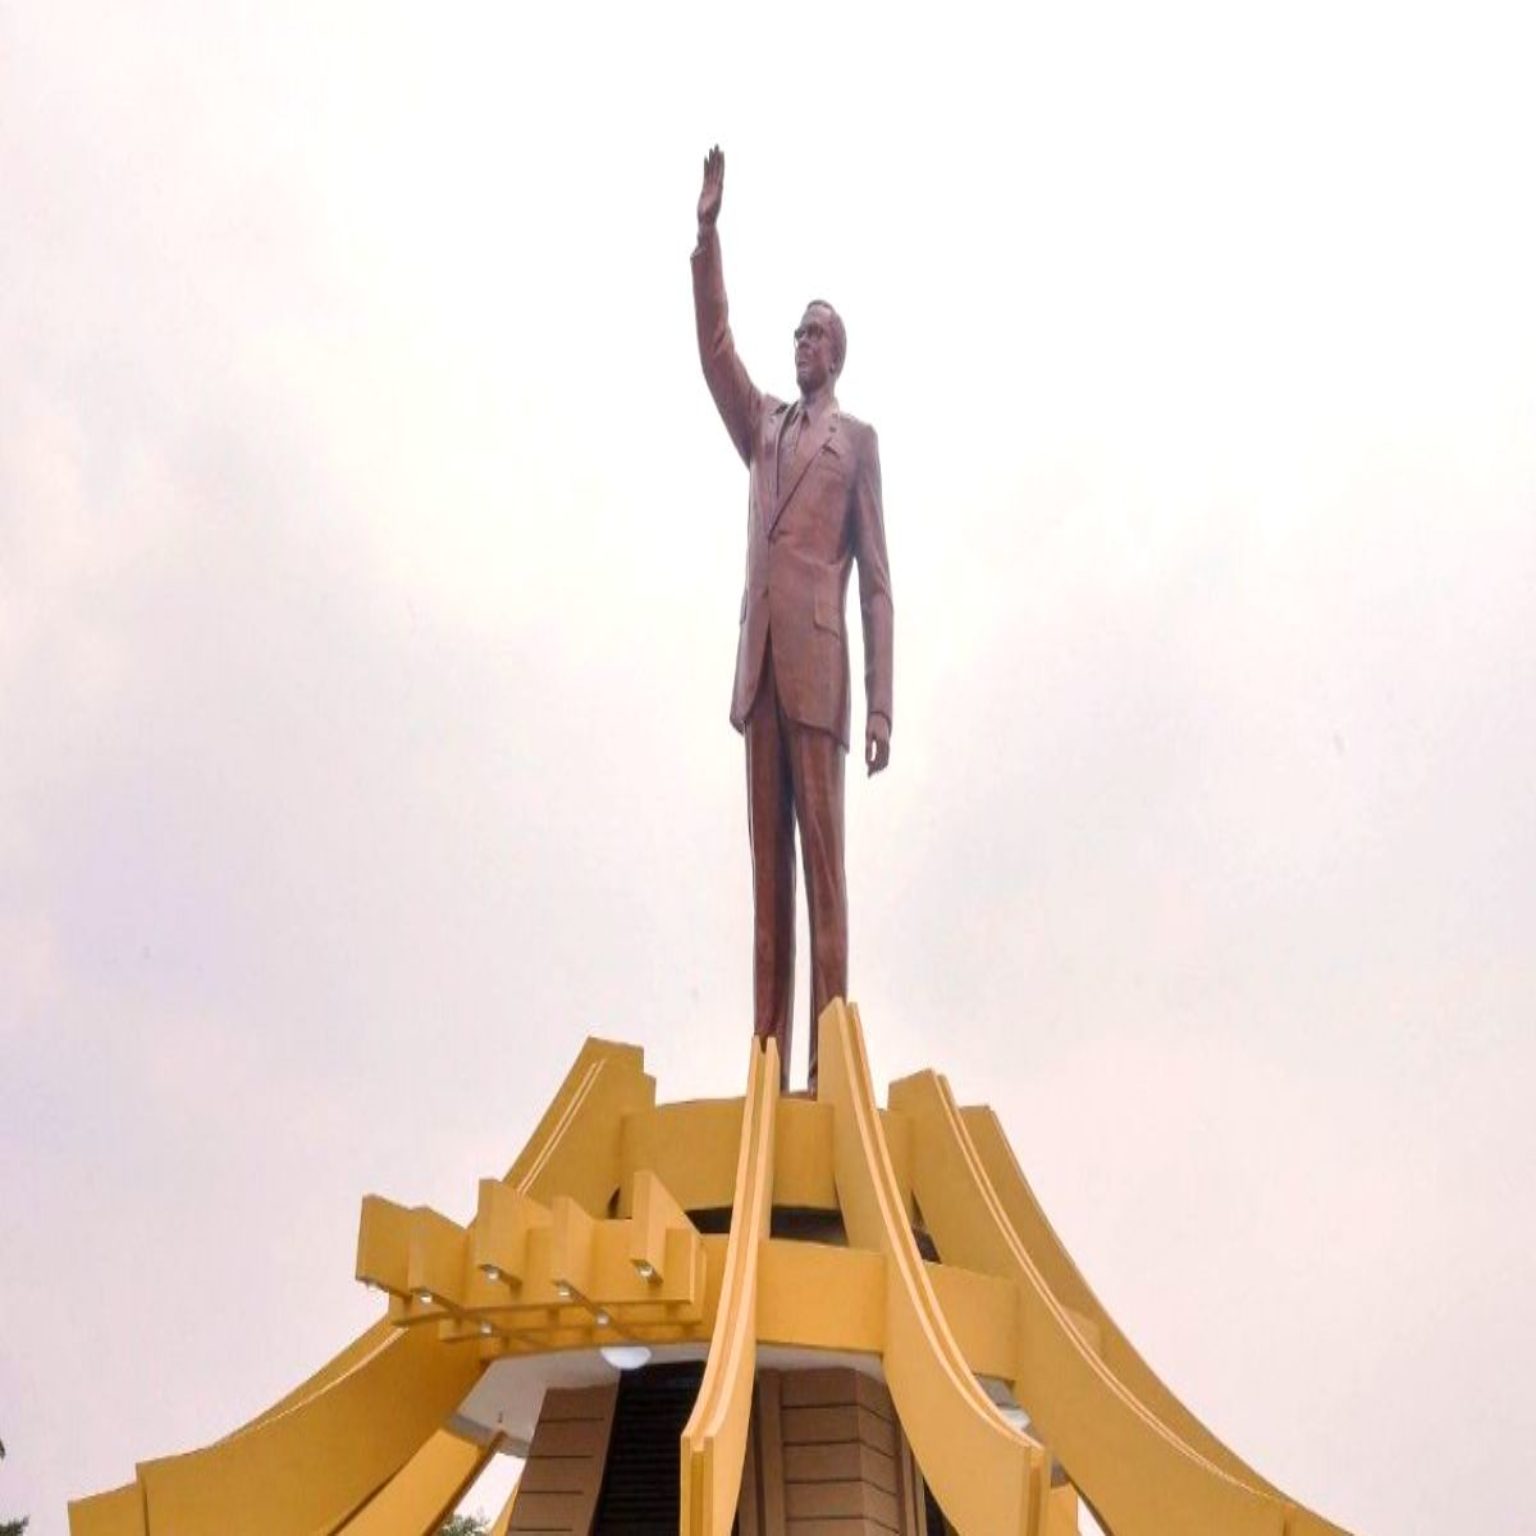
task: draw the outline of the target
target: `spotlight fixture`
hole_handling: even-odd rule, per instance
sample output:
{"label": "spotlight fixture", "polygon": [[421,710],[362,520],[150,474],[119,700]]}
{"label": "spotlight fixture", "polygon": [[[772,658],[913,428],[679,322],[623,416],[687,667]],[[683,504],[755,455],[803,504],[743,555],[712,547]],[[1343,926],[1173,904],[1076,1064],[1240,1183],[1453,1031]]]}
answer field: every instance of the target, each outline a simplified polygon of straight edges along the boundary
{"label": "spotlight fixture", "polygon": [[416,1293],[416,1298],[422,1305],[433,1305],[435,1298],[433,1294],[430,1290],[421,1290]]}
{"label": "spotlight fixture", "polygon": [[594,1322],[597,1327],[602,1328],[608,1327],[611,1321],[609,1313],[603,1309],[598,1309],[594,1316]]}
{"label": "spotlight fixture", "polygon": [[489,1263],[481,1266],[482,1273],[487,1280],[493,1283],[500,1283],[503,1278],[502,1271],[495,1265]]}
{"label": "spotlight fixture", "polygon": [[647,1261],[641,1260],[635,1263],[636,1272],[640,1278],[646,1281],[650,1281],[656,1278],[655,1268]]}
{"label": "spotlight fixture", "polygon": [[571,1300],[573,1295],[572,1288],[566,1283],[560,1282],[555,1285],[555,1291],[558,1299],[562,1301],[567,1301]]}

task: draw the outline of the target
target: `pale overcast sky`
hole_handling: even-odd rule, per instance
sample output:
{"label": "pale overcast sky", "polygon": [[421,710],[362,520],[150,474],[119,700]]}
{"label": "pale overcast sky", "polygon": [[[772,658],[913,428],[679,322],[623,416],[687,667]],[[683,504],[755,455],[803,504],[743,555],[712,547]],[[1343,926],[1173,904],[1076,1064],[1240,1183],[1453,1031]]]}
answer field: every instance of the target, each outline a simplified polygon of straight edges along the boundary
{"label": "pale overcast sky", "polygon": [[369,1190],[467,1215],[478,1176],[505,1170],[588,1031],[642,1043],[664,1099],[740,1093],[749,1020],[749,902],[741,746],[726,722],[744,546],[745,479],[697,372],[688,272],[701,155],[717,139],[729,157],[722,240],[739,344],[760,385],[792,389],[790,331],[807,297],[833,298],[850,327],[842,405],[879,428],[898,628],[893,764],[878,782],[849,775],[852,983],[881,1080],[932,1065],[999,1111],[1049,1213],[1109,1309],[1184,1400],[1263,1473],[1362,1536],[1524,1531],[1536,1407],[1536,1113],[1536,223],[1531,194],[1536,29],[1528,5],[1224,4],[884,7],[81,5],[0,4],[0,1429],[0,1512],[61,1536],[65,1500],[129,1480],[135,1460],[204,1445],[274,1400],[370,1322],[378,1305],[351,1281],[358,1203]]}

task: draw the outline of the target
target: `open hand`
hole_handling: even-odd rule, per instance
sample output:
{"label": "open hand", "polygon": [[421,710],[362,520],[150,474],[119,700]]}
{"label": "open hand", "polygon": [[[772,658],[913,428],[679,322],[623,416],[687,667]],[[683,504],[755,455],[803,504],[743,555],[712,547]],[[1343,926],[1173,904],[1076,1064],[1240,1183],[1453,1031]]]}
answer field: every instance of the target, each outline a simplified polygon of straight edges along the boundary
{"label": "open hand", "polygon": [[711,149],[704,161],[703,183],[698,205],[698,223],[701,230],[713,227],[718,217],[722,200],[725,163],[723,153],[717,145]]}

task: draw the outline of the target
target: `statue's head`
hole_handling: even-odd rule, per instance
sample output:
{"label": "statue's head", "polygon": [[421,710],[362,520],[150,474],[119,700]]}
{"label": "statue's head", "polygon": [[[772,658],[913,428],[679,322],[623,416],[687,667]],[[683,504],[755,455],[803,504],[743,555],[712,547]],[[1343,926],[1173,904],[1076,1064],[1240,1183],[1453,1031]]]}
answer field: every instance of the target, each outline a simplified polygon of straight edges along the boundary
{"label": "statue's head", "polygon": [[842,371],[846,354],[846,332],[842,319],[830,303],[817,299],[809,303],[794,334],[796,378],[802,393],[808,394],[828,383],[835,381]]}

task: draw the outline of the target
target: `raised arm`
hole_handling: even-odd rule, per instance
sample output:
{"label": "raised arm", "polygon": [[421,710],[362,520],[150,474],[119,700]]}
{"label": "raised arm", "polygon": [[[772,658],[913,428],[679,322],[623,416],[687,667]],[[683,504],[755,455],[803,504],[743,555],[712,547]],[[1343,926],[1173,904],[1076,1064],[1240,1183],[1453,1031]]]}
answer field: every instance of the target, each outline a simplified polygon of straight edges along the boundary
{"label": "raised arm", "polygon": [[705,159],[702,187],[698,205],[698,241],[691,257],[697,329],[701,363],[709,388],[732,439],[743,460],[750,463],[762,406],[762,394],[754,387],[736,352],[729,324],[718,234],[716,226],[722,200],[725,164],[722,151],[716,145]]}

